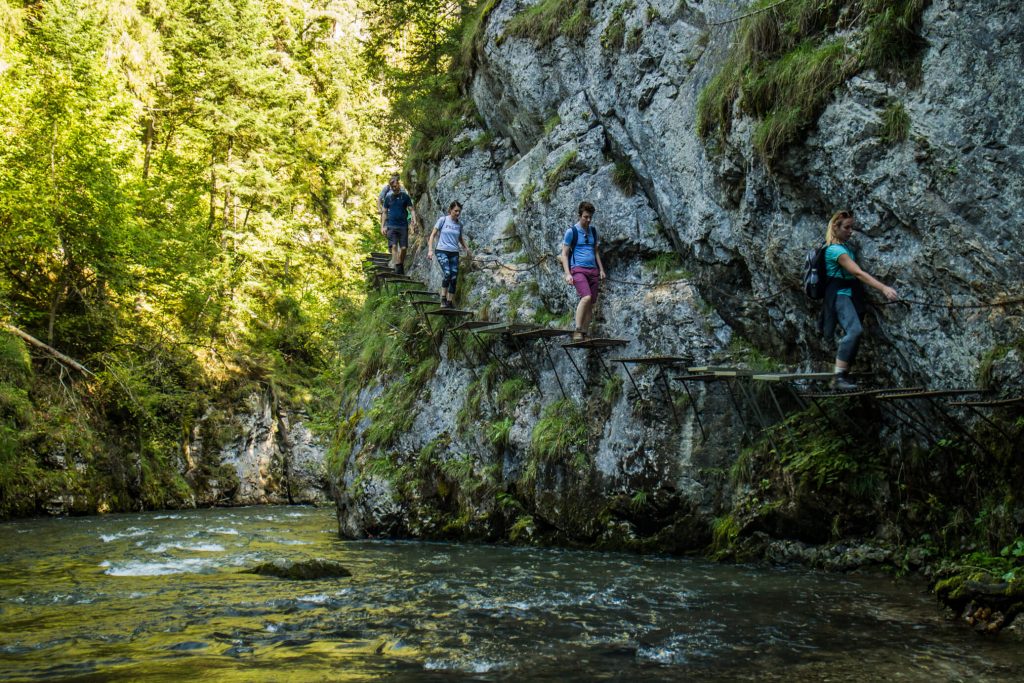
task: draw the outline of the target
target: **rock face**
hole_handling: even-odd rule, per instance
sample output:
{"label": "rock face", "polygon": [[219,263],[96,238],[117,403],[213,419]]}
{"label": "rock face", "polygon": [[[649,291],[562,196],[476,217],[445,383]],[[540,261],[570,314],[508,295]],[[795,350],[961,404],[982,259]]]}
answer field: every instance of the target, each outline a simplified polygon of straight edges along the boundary
{"label": "rock face", "polygon": [[326,449],[301,421],[303,416],[292,413],[276,405],[270,392],[254,392],[241,402],[241,409],[231,414],[209,413],[196,429],[190,444],[190,458],[194,468],[187,474],[197,489],[197,505],[245,505],[262,504],[323,503],[329,499],[325,461]]}
{"label": "rock face", "polygon": [[[476,477],[497,466],[496,488],[515,498],[505,506],[450,489],[431,510],[399,496],[387,478],[358,473],[369,454],[353,448],[344,478],[363,477],[364,487],[339,486],[339,517],[344,534],[442,532],[425,521],[440,509],[486,522],[496,535],[515,536],[507,528],[597,545],[686,549],[707,543],[711,519],[731,495],[723,474],[738,456],[745,424],[722,383],[690,383],[693,404],[676,383],[670,403],[653,368],[633,367],[634,379],[606,380],[603,363],[615,356],[680,355],[696,365],[747,361],[760,353],[804,370],[830,370],[835,346],[815,332],[815,310],[798,290],[804,255],[823,236],[828,216],[837,208],[853,208],[861,225],[857,245],[863,267],[898,290],[908,304],[877,307],[857,364],[893,386],[974,387],[981,369],[1003,395],[1019,395],[1024,385],[1017,348],[1024,337],[1022,306],[989,307],[990,302],[1023,295],[1024,117],[1022,18],[1017,0],[934,0],[924,12],[922,35],[927,40],[919,85],[892,84],[867,70],[842,84],[812,130],[769,172],[751,150],[751,120],[737,114],[727,142],[711,153],[694,129],[699,94],[721,65],[746,2],[654,0],[598,1],[589,6],[594,26],[584,42],[558,37],[548,46],[507,34],[509,21],[532,2],[500,0],[491,11],[472,93],[487,130],[466,130],[463,140],[487,140],[459,157],[443,159],[426,177],[417,178],[417,210],[428,226],[458,198],[477,269],[464,277],[463,305],[492,320],[534,321],[573,310],[576,300],[554,257],[581,199],[592,201],[608,276],[597,312],[596,334],[629,340],[622,349],[544,354],[539,342],[492,347],[497,355],[537,385],[505,410],[483,403],[470,429],[455,424],[478,366],[456,357],[451,334],[444,338],[441,364],[424,393],[413,426],[390,449],[399,462],[441,442],[441,463],[469,457]],[[564,393],[583,408],[589,428],[585,462],[538,465],[531,451],[542,409]],[[904,142],[883,142],[879,135],[881,111],[895,98],[910,115],[911,133]],[[439,287],[440,273],[426,258],[421,239],[412,245],[409,272]],[[612,21],[623,21],[626,38],[621,49],[606,49],[600,39]],[[513,421],[497,452],[486,437],[489,423],[507,417]]]}

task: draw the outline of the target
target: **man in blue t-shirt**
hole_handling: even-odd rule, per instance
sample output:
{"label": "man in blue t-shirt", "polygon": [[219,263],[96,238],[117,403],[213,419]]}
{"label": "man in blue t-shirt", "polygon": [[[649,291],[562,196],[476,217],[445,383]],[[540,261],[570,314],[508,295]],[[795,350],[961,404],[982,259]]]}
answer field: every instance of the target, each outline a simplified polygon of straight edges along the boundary
{"label": "man in blue t-shirt", "polygon": [[578,223],[565,232],[560,259],[562,264],[566,283],[574,286],[580,297],[575,316],[575,330],[572,336],[572,341],[580,341],[584,340],[592,318],[594,306],[598,297],[599,282],[606,277],[599,251],[596,229],[590,226],[596,208],[590,203],[584,200],[578,207]]}
{"label": "man in blue t-shirt", "polygon": [[[378,214],[383,214],[384,209],[383,204],[384,201],[391,189],[391,183],[398,181],[400,177],[398,173],[393,173],[388,182],[381,190],[377,198],[377,204]],[[383,220],[380,226],[384,227]]]}
{"label": "man in blue t-shirt", "polygon": [[416,219],[412,199],[402,187],[397,175],[393,175],[389,184],[389,189],[381,202],[381,231],[387,238],[396,274],[404,274],[404,257],[408,244],[408,232],[411,221],[414,230],[416,226]]}

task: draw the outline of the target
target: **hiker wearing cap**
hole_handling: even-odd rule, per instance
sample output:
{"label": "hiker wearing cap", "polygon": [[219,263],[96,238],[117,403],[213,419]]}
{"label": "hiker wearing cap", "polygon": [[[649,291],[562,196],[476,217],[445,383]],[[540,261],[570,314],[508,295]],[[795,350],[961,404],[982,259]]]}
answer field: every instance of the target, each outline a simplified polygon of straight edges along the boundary
{"label": "hiker wearing cap", "polygon": [[452,201],[448,208],[448,214],[439,218],[428,239],[428,259],[433,257],[435,252],[435,237],[440,235],[436,247],[437,260],[442,272],[442,281],[440,295],[440,305],[444,308],[453,308],[458,275],[460,246],[465,249],[467,258],[471,258],[471,254],[463,236],[463,228],[460,218],[462,207],[461,203],[457,201]]}
{"label": "hiker wearing cap", "polygon": [[[386,236],[386,226],[383,202],[391,190],[391,183],[401,180],[398,173],[393,173],[390,177],[388,183],[385,184],[377,196],[377,211],[381,221],[380,223],[382,234]],[[393,254],[389,263],[389,267],[395,267]]]}
{"label": "hiker wearing cap", "polygon": [[[391,190],[391,183],[401,180],[398,173],[393,173],[390,177],[388,182],[382,189],[378,195],[377,200],[377,206],[378,214],[382,214],[384,209],[383,203],[387,195]],[[382,227],[385,225],[382,219]]]}
{"label": "hiker wearing cap", "polygon": [[898,295],[894,289],[880,282],[858,266],[855,253],[849,244],[856,222],[852,212],[844,210],[833,214],[827,227],[825,259],[828,282],[826,288],[823,311],[823,331],[826,339],[832,340],[837,324],[842,327],[844,334],[839,343],[835,360],[833,387],[845,391],[855,390],[858,386],[849,379],[849,369],[855,359],[863,329],[861,322],[864,310],[864,283],[880,291],[888,301],[898,301]]}
{"label": "hiker wearing cap", "polygon": [[585,201],[578,206],[578,222],[564,234],[560,259],[566,283],[574,286],[580,298],[575,315],[575,330],[572,336],[572,341],[581,341],[585,339],[593,314],[593,309],[598,297],[600,281],[606,277],[599,253],[597,231],[591,224],[595,209],[592,203]]}
{"label": "hiker wearing cap", "polygon": [[396,274],[404,274],[404,257],[408,244],[408,232],[411,218],[412,224],[415,229],[415,214],[412,210],[413,202],[410,196],[402,187],[397,174],[392,176],[389,185],[389,190],[381,201],[381,232],[387,237]]}

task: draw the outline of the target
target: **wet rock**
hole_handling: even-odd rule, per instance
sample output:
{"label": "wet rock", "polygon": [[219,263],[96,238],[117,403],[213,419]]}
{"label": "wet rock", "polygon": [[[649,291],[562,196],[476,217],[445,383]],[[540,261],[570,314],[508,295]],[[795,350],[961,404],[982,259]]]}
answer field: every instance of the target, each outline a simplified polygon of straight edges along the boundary
{"label": "wet rock", "polygon": [[986,633],[996,633],[1012,623],[1024,608],[1024,585],[1019,581],[993,581],[984,573],[973,567],[951,567],[939,572],[933,588],[940,601],[952,609],[958,618],[976,630]]}
{"label": "wet rock", "polygon": [[323,559],[291,560],[279,558],[259,565],[244,572],[293,580],[313,580],[346,577],[351,576],[351,572],[341,564],[335,561]]}

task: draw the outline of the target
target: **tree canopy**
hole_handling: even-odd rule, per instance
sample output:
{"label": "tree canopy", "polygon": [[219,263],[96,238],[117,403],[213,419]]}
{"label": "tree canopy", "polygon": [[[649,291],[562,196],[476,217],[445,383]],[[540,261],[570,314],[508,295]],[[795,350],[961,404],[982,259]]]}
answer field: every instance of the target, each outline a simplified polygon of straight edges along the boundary
{"label": "tree canopy", "polygon": [[[184,433],[225,383],[260,380],[308,394],[308,378],[327,371],[335,323],[359,305],[359,258],[375,228],[373,197],[390,164],[380,131],[388,100],[363,63],[364,21],[353,0],[145,0],[0,0],[0,319],[83,363],[96,375],[86,378],[48,361],[36,363],[32,380],[19,370],[28,349],[16,338],[5,338],[0,366],[0,499],[12,502],[14,491],[46,496],[43,471],[64,455],[116,480],[113,505],[123,507],[129,499],[160,506],[179,484],[164,464],[180,454]],[[118,451],[136,458],[132,476],[118,474],[125,463],[110,461]],[[63,467],[57,487],[92,486],[66,481],[76,470]],[[123,448],[111,448],[110,439],[124,440]],[[58,434],[57,423],[78,435]]]}

